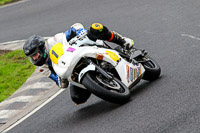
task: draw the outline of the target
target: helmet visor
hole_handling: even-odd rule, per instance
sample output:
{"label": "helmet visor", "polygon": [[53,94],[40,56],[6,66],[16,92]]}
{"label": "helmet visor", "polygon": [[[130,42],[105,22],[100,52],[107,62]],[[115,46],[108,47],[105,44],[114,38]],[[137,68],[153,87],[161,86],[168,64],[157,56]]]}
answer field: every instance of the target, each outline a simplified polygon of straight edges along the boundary
{"label": "helmet visor", "polygon": [[32,54],[28,56],[29,61],[34,64],[37,64],[41,59],[43,55],[41,51],[39,49],[37,50]]}

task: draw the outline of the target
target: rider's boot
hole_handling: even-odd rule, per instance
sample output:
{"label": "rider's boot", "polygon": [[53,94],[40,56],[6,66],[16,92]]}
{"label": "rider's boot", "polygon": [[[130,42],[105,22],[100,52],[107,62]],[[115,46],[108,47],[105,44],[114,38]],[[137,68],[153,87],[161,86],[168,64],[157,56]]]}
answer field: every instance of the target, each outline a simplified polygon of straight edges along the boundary
{"label": "rider's boot", "polygon": [[134,41],[132,39],[125,37],[121,36],[121,35],[114,31],[110,31],[112,35],[110,39],[107,41],[113,42],[123,47],[126,47],[124,48],[128,50],[131,49],[134,45]]}
{"label": "rider's boot", "polygon": [[78,105],[86,102],[89,98],[91,94],[92,93],[88,91],[88,90],[80,88],[80,87],[75,86],[71,84],[70,85],[70,93],[72,101],[76,104],[74,105]]}

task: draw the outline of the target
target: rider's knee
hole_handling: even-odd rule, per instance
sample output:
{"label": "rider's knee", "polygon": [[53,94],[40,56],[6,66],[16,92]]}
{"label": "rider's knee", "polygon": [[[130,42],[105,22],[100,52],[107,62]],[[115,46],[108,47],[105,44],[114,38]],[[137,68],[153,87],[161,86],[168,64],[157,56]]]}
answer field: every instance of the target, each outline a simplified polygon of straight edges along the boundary
{"label": "rider's knee", "polygon": [[112,34],[111,33],[106,26],[103,25],[99,23],[93,23],[88,31],[88,36],[91,40],[95,40],[96,42],[97,39],[104,40],[109,40],[110,39]]}

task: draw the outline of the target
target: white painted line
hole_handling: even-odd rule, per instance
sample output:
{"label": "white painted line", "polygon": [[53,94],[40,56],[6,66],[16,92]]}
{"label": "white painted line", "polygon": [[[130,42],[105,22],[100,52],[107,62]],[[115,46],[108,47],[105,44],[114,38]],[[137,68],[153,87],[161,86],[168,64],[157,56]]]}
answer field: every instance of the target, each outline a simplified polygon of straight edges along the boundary
{"label": "white painted line", "polygon": [[181,34],[181,36],[185,36],[193,39],[200,40],[200,38],[187,34]]}
{"label": "white painted line", "polygon": [[12,41],[0,43],[0,45],[6,45],[13,44],[24,43],[26,41],[24,40],[14,40],[16,41]]}
{"label": "white painted line", "polygon": [[52,100],[62,92],[66,89],[60,89],[57,93],[52,96],[46,101],[42,104],[36,108],[31,112],[15,123],[2,132],[3,133],[5,133],[13,128],[22,122],[36,112],[41,108],[51,101]]}
{"label": "white painted line", "polygon": [[18,112],[20,111],[18,110],[1,110],[0,113],[0,119],[6,119],[10,117],[12,115],[17,113]]}
{"label": "white painted line", "polygon": [[[12,45],[17,43],[17,44],[21,43],[22,45],[26,40],[27,39],[23,40],[19,40],[11,41],[0,43],[0,47],[2,45],[7,45],[12,44]],[[44,37],[45,41],[46,40],[50,38],[52,37]]]}

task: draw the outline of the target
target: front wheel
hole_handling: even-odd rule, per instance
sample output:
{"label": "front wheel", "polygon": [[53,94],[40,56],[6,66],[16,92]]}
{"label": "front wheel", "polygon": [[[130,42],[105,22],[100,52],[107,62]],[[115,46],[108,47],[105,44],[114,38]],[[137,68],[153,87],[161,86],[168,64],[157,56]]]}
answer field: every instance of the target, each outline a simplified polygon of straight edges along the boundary
{"label": "front wheel", "polygon": [[158,63],[153,59],[149,57],[148,56],[148,60],[142,63],[143,66],[145,70],[145,72],[143,76],[143,79],[146,80],[152,81],[156,79],[160,76],[161,70],[161,69]]}
{"label": "front wheel", "polygon": [[106,79],[106,78],[99,73],[97,72],[89,72],[85,74],[82,80],[82,84],[91,92],[95,95],[109,102],[115,103],[118,104],[123,104],[129,101],[130,97],[130,92],[128,88],[119,80],[116,78],[115,78],[111,80]]}

